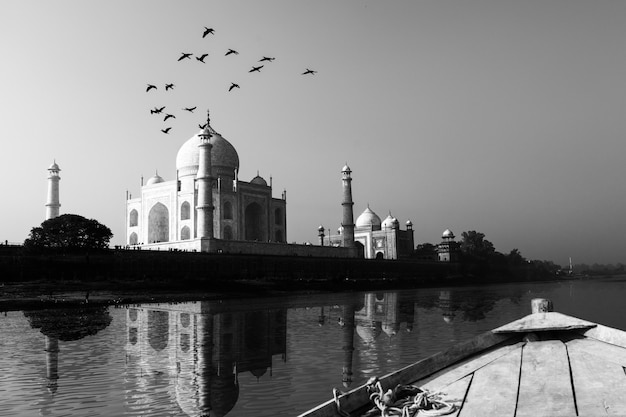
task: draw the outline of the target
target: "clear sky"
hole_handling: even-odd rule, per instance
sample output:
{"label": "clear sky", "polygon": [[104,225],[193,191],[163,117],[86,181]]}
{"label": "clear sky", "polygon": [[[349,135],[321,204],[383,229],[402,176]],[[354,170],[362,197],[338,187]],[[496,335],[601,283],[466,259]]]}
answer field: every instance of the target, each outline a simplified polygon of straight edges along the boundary
{"label": "clear sky", "polygon": [[[196,132],[210,107],[212,126],[236,147],[240,158],[240,180],[248,181],[258,174],[273,181],[275,198],[287,189],[287,235],[289,242],[315,242],[319,224],[336,231],[341,221],[341,167],[347,162],[352,169],[355,218],[369,205],[382,219],[390,213],[402,222],[413,220],[416,243],[439,243],[442,231],[480,231],[504,254],[517,247],[528,259],[546,259],[565,265],[571,255],[574,263],[625,263],[626,205],[626,2],[621,0],[459,1],[284,0],[164,1],[4,0],[0,6],[0,115],[2,193],[0,241],[21,242],[44,220],[48,168],[55,158],[61,169],[61,213],[73,213],[98,220],[113,230],[112,244],[124,244],[125,192],[138,196],[142,175],[146,180],[156,172],[167,180],[175,179],[175,158],[179,147]],[[166,121],[148,110],[161,105],[177,117]],[[276,57],[258,72],[248,72],[263,56]],[[182,52],[194,53],[193,59],[177,61]],[[158,90],[146,92],[147,83],[157,84]],[[208,52],[204,65],[194,57]],[[205,26],[216,32],[202,39]],[[307,68],[319,71],[313,75],[300,75]],[[165,92],[165,83],[175,83],[175,89]],[[228,47],[240,54],[224,56]],[[241,87],[227,91],[232,81]],[[193,114],[181,108],[197,106]],[[160,131],[171,125],[169,135]]]}

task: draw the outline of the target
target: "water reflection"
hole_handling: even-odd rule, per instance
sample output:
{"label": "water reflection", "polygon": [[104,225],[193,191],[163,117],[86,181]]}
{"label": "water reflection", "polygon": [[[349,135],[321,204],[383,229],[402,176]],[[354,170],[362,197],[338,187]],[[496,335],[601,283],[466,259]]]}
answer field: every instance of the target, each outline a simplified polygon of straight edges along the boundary
{"label": "water reflection", "polygon": [[[370,376],[381,376],[478,334],[529,313],[529,299],[538,296],[552,298],[560,311],[600,322],[608,304],[621,305],[626,285],[618,282],[609,290],[602,290],[594,283],[467,287],[286,297],[282,298],[137,305],[120,308],[13,313],[1,318],[0,369],[9,370],[0,375],[0,391],[9,395],[0,396],[0,416],[48,414],[53,410],[61,416],[118,415],[137,416],[170,415],[252,416],[295,415],[329,398],[333,387],[348,389],[365,382]],[[582,304],[576,294],[594,297],[594,290],[604,303],[593,303],[603,309],[576,314]],[[48,388],[42,394],[42,383]]]}
{"label": "water reflection", "polygon": [[84,307],[73,309],[63,309],[28,311],[23,312],[32,329],[38,329],[45,336],[46,370],[47,389],[52,394],[57,393],[59,375],[58,371],[59,359],[59,341],[75,341],[90,335],[94,335],[108,326],[112,320],[107,307],[97,307],[89,308]]}
{"label": "water reflection", "polygon": [[[230,412],[239,398],[238,374],[249,372],[258,379],[268,372],[272,373],[272,357],[280,354],[284,361],[286,357],[286,309],[270,309],[258,311],[220,311],[220,305],[207,302],[170,304],[159,304],[128,309],[126,324],[128,337],[126,346],[128,373],[139,378],[166,378],[182,411],[189,416],[203,415],[224,416]],[[135,401],[138,393],[127,392]]]}

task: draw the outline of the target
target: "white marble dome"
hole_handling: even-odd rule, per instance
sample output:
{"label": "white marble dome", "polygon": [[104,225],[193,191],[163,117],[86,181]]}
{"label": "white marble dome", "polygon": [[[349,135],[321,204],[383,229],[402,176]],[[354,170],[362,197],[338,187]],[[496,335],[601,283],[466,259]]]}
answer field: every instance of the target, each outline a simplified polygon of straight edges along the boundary
{"label": "white marble dome", "polygon": [[[219,174],[234,178],[234,171],[239,169],[239,158],[234,146],[211,128],[210,129],[212,136],[209,142],[213,145],[211,151],[211,161],[213,174]],[[201,130],[184,143],[180,148],[177,154],[176,161],[176,167],[180,177],[198,174],[197,173],[199,162],[199,153],[200,135],[203,131]]]}
{"label": "white marble dome", "polygon": [[453,232],[448,229],[447,229],[443,232],[442,237],[443,238],[449,238],[453,239],[455,237],[453,233]]}
{"label": "white marble dome", "polygon": [[265,179],[258,175],[251,180],[251,184],[266,186],[267,186],[267,183]]}
{"label": "white marble dome", "polygon": [[382,223],[381,226],[383,229],[388,228],[392,229],[393,228],[398,228],[399,224],[398,220],[390,214],[389,214]]}
{"label": "white marble dome", "polygon": [[381,225],[381,220],[379,216],[374,212],[368,206],[363,212],[356,220],[355,226],[359,228],[371,228],[375,230],[380,229]]}
{"label": "white marble dome", "polygon": [[155,174],[155,175],[148,179],[146,183],[146,185],[152,185],[164,182],[165,181],[162,177],[157,174]]}

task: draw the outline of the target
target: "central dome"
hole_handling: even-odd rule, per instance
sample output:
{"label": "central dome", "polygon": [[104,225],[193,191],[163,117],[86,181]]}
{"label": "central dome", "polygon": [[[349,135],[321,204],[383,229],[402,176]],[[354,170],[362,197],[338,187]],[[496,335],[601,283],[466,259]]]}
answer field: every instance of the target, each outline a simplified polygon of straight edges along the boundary
{"label": "central dome", "polygon": [[379,216],[371,210],[368,206],[358,218],[357,217],[356,224],[356,228],[368,228],[372,230],[380,230],[381,226],[381,220]]}
{"label": "central dome", "polygon": [[[210,142],[212,145],[211,154],[212,174],[234,178],[234,171],[239,169],[239,158],[234,146],[211,128],[210,129],[211,135]],[[178,152],[176,160],[176,166],[179,178],[182,177],[196,175],[199,163],[199,154],[200,136],[201,130],[182,145]]]}

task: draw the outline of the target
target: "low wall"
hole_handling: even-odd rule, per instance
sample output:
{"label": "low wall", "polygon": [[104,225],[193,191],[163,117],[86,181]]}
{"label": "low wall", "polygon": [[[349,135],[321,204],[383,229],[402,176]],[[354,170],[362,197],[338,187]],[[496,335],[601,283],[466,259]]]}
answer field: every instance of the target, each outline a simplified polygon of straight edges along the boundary
{"label": "low wall", "polygon": [[[19,248],[0,254],[0,276],[2,281],[63,280],[104,281],[147,281],[181,283],[186,280],[207,283],[226,280],[276,280],[284,282],[307,280],[350,280],[411,279],[443,279],[448,276],[457,274],[458,265],[441,263],[405,260],[371,260],[356,258],[324,257],[311,256],[309,251],[306,256],[299,256],[297,249],[303,247],[312,248],[307,245],[293,245],[294,252],[287,256],[257,254],[213,253],[187,251],[122,249],[83,253],[65,253],[58,251],[45,251],[37,254],[24,252]],[[314,247],[322,253],[323,247]]]}
{"label": "low wall", "polygon": [[358,255],[358,250],[354,248],[297,244],[292,244],[272,242],[244,241],[213,239],[202,238],[190,240],[147,244],[131,247],[142,250],[163,251],[178,251],[234,254],[259,255],[282,256],[300,256],[334,258],[356,258]]}

